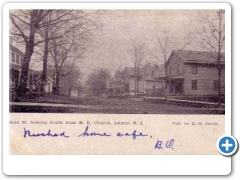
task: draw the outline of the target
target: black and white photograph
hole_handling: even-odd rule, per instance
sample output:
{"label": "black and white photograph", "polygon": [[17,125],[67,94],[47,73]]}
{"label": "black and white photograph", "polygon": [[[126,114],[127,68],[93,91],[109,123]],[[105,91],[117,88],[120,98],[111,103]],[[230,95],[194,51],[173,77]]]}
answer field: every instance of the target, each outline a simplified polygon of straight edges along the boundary
{"label": "black and white photograph", "polygon": [[88,113],[121,114],[225,114],[225,9],[205,10],[190,9],[160,10],[151,9],[139,10],[134,9],[122,10],[80,9],[76,10],[70,9],[15,9],[9,11],[9,75],[10,112],[45,113]]}
{"label": "black and white photograph", "polygon": [[236,152],[237,139],[231,138],[231,110],[232,61],[232,9],[228,3],[9,3],[3,6],[3,45],[3,76],[4,143],[5,173],[10,174],[95,175],[104,174],[115,175],[123,173],[131,175],[162,174],[213,174],[226,175],[231,169],[231,159],[224,156],[226,151]]}

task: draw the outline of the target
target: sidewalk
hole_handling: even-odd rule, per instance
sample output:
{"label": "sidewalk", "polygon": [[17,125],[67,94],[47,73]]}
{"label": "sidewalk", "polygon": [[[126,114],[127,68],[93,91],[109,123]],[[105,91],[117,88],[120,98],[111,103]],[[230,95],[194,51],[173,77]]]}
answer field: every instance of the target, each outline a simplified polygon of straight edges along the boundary
{"label": "sidewalk", "polygon": [[[180,104],[192,106],[196,105],[194,106],[206,107],[210,107],[214,108],[212,107],[218,108],[225,108],[225,104],[223,104],[222,102],[221,107],[218,107],[218,103],[202,101],[197,101],[189,100],[177,99],[169,98],[168,97],[167,102],[175,104]],[[166,102],[164,97],[152,97],[142,96],[142,97],[144,101],[159,102]]]}
{"label": "sidewalk", "polygon": [[48,103],[41,103],[25,102],[10,102],[9,105],[12,106],[34,106],[49,107],[55,107],[70,108],[79,108],[83,109],[86,108],[86,109],[90,107],[92,108],[93,107],[96,109],[100,109],[100,107],[96,107],[96,104],[95,106],[89,105],[82,105],[68,104],[64,104]]}

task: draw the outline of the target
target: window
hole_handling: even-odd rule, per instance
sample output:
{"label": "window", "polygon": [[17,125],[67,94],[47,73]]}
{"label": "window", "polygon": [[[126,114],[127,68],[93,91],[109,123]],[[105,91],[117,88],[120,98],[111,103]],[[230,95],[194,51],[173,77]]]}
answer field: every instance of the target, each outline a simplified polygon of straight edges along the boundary
{"label": "window", "polygon": [[171,75],[172,71],[172,67],[170,67],[169,70],[169,75]]}
{"label": "window", "polygon": [[15,63],[15,55],[16,54],[12,53],[12,62]]}
{"label": "window", "polygon": [[19,55],[16,55],[16,63],[19,64],[20,64],[20,59]]}
{"label": "window", "polygon": [[178,65],[177,68],[177,74],[180,74],[180,65]]}
{"label": "window", "polygon": [[192,74],[197,74],[197,67],[198,66],[194,65],[192,67]]}
{"label": "window", "polygon": [[218,80],[214,80],[214,91],[218,91],[219,81]]}
{"label": "window", "polygon": [[197,80],[192,80],[192,90],[197,90]]}
{"label": "window", "polygon": [[20,64],[24,63],[23,62],[23,57],[21,57],[20,60]]}

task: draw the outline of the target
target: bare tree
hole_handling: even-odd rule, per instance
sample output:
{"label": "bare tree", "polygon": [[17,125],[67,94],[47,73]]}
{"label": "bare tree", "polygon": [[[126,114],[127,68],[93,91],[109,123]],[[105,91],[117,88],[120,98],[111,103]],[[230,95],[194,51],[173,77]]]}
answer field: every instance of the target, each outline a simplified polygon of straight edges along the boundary
{"label": "bare tree", "polygon": [[[64,40],[64,36],[75,31],[78,37],[83,36],[80,38],[85,39],[85,43],[91,39],[87,35],[92,34],[92,31],[102,26],[95,19],[98,11],[90,11],[86,12],[81,10],[15,10],[10,12],[10,17],[12,25],[10,32],[14,37],[21,37],[19,38],[15,38],[18,42],[23,43],[26,48],[25,55],[23,60],[22,71],[20,79],[20,84],[18,90],[20,96],[25,95],[27,91],[27,87],[29,66],[34,49],[35,46],[41,46],[43,53],[43,65],[42,78],[41,89],[43,92],[46,83],[47,77],[47,72],[48,56],[50,48],[49,43],[52,40],[63,38]],[[23,38],[23,41],[19,40]],[[43,43],[43,45],[40,44]]]}
{"label": "bare tree", "polygon": [[135,95],[139,94],[139,83],[141,76],[140,71],[143,61],[145,58],[146,57],[145,44],[141,43],[136,43],[136,44],[132,46],[132,47],[129,51],[129,53],[131,57],[132,61],[134,64],[134,70],[135,86]]}
{"label": "bare tree", "polygon": [[18,93],[20,96],[24,96],[27,92],[27,88],[28,74],[31,57],[34,51],[34,47],[38,44],[42,42],[40,41],[36,41],[35,38],[35,34],[42,24],[42,20],[53,10],[39,10],[36,9],[32,10],[22,10],[10,11],[10,19],[13,26],[13,27],[10,32],[12,35],[21,37],[24,41],[25,45],[25,51],[22,65],[22,69],[20,79],[20,84],[18,89]]}
{"label": "bare tree", "polygon": [[169,56],[174,49],[179,49],[180,51],[184,49],[190,42],[190,40],[185,41],[187,42],[182,43],[178,42],[176,37],[172,34],[170,30],[170,25],[167,30],[158,31],[157,40],[157,51],[155,52],[153,52],[150,50],[151,53],[154,57],[156,59],[160,62],[160,67],[163,65],[165,73],[165,96],[165,101],[167,101],[168,92],[167,91],[168,89],[167,84],[168,86],[169,77],[168,66],[167,61]]}
{"label": "bare tree", "polygon": [[213,15],[208,12],[202,13],[200,14],[201,20],[200,18],[199,23],[200,25],[196,31],[197,38],[195,38],[195,42],[199,45],[199,47],[205,50],[212,52],[216,61],[216,67],[218,71],[218,103],[220,107],[222,101],[221,82],[221,76],[222,70],[224,67],[224,62],[221,61],[224,57],[225,53],[224,54],[225,48],[225,10],[220,9],[220,10],[215,11]]}
{"label": "bare tree", "polygon": [[[82,74],[79,67],[75,66],[73,68],[67,76],[61,76],[60,86],[61,90],[62,91],[69,96],[71,96],[72,92],[72,90],[79,91],[81,87],[81,82]],[[62,68],[67,72],[68,72],[70,67],[65,66],[67,67],[66,68]]]}
{"label": "bare tree", "polygon": [[70,74],[77,62],[78,61],[80,60],[82,56],[82,52],[79,48],[78,43],[76,43],[75,38],[76,37],[70,36],[66,36],[63,40],[63,38],[56,40],[58,39],[53,39],[51,42],[52,49],[50,52],[51,55],[54,61],[55,75],[54,92],[55,94],[59,94],[60,92],[60,80],[61,76],[66,76],[69,74]]}
{"label": "bare tree", "polygon": [[89,19],[91,19],[93,14],[95,13],[87,13],[81,10],[53,10],[50,14],[43,19],[43,27],[39,29],[39,33],[42,38],[44,39],[43,62],[42,81],[41,88],[42,93],[44,91],[44,87],[46,83],[47,77],[48,54],[50,50],[49,42],[54,39],[58,39],[70,33],[73,33],[74,30],[79,29],[83,30],[83,28],[86,28],[86,24],[87,24]]}

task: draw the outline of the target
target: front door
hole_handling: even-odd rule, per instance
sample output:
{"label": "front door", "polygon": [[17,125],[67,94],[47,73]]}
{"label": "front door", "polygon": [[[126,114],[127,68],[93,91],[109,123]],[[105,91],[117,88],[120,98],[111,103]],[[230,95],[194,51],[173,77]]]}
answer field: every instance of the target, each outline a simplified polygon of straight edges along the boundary
{"label": "front door", "polygon": [[182,89],[183,82],[180,78],[179,80],[176,80],[175,93],[176,93],[180,94],[184,92],[182,90],[183,88]]}
{"label": "front door", "polygon": [[183,92],[183,80],[181,79],[171,79],[169,84],[170,86],[170,91],[168,91],[172,94],[182,94]]}

